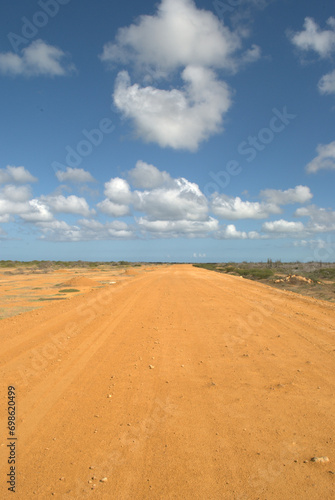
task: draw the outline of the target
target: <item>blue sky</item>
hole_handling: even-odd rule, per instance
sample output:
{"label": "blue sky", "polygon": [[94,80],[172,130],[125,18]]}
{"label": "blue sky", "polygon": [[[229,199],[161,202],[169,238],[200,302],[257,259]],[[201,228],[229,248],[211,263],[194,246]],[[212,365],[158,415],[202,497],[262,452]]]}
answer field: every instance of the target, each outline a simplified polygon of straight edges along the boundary
{"label": "blue sky", "polygon": [[332,1],[294,0],[237,0],[215,1],[172,0],[129,2],[62,0],[16,1],[1,8],[0,24],[1,136],[0,161],[0,259],[121,260],[205,262],[209,261],[312,260],[335,261],[335,218],[334,195],[335,151],[335,9]]}

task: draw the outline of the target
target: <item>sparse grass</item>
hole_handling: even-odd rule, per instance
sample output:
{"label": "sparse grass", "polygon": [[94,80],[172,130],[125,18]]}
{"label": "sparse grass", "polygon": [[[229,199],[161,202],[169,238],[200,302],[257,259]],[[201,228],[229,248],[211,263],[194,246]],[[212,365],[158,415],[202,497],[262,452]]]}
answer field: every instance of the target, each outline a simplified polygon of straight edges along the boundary
{"label": "sparse grass", "polygon": [[335,281],[335,268],[322,268],[314,271],[306,274],[306,276],[315,281],[321,280],[323,279],[328,280]]}
{"label": "sparse grass", "polygon": [[203,264],[194,264],[194,267],[204,268],[204,269],[216,271],[220,272],[221,271],[217,269],[217,264],[211,263],[205,263]]}
{"label": "sparse grass", "polygon": [[58,293],[69,293],[80,292],[80,290],[76,289],[63,289],[58,291],[60,292]]}
{"label": "sparse grass", "polygon": [[237,268],[233,271],[237,274],[246,278],[258,280],[256,279],[266,279],[270,277],[274,274],[272,270],[270,269],[253,269],[255,268],[247,269],[243,269]]}
{"label": "sparse grass", "polygon": [[35,299],[33,300],[42,301],[49,301],[62,300],[66,300],[66,298],[64,297],[40,297],[42,298]]}
{"label": "sparse grass", "polygon": [[[164,265],[172,263],[156,262],[131,262],[122,260],[118,261],[59,261],[34,260],[30,261],[0,260],[0,269],[12,268],[21,269],[27,272],[41,271],[46,272],[50,272],[61,269],[87,269],[101,271],[107,271],[113,268],[120,268],[130,266],[139,267],[143,265]],[[107,269],[102,269],[103,267]]]}
{"label": "sparse grass", "polygon": [[273,276],[274,272],[270,269],[264,268],[265,269],[259,268],[242,268],[235,265],[229,265],[231,264],[226,265],[211,263],[207,263],[203,264],[196,264],[193,266],[215,271],[222,273],[227,273],[242,276],[251,279],[265,279]]}
{"label": "sparse grass", "polygon": [[0,268],[6,268],[15,267],[15,263],[12,261],[7,261],[1,260],[0,263]]}
{"label": "sparse grass", "polygon": [[[224,263],[216,263],[194,264],[194,266],[222,273],[242,276],[247,279],[258,280],[265,284],[284,290],[288,290],[293,292],[323,300],[335,302],[335,270],[334,263],[312,262],[303,263],[297,262],[284,263],[280,261],[273,262],[269,258],[267,263],[263,262],[248,262],[236,263],[232,262]],[[296,283],[284,282],[275,283],[275,280],[294,274],[313,280],[311,284],[297,281]]]}

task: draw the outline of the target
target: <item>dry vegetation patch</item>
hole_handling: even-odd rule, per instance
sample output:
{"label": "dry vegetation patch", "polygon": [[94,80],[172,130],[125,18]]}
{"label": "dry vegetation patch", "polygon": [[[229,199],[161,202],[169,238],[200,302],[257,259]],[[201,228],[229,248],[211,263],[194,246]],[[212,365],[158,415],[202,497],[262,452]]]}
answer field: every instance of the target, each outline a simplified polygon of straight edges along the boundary
{"label": "dry vegetation patch", "polygon": [[217,263],[195,264],[195,266],[222,273],[225,273],[237,276],[241,276],[248,279],[255,280],[274,287],[328,301],[335,302],[335,263],[314,262],[302,263],[298,262],[286,263],[279,261],[273,262],[268,258],[268,262],[250,263],[245,262],[241,263]]}

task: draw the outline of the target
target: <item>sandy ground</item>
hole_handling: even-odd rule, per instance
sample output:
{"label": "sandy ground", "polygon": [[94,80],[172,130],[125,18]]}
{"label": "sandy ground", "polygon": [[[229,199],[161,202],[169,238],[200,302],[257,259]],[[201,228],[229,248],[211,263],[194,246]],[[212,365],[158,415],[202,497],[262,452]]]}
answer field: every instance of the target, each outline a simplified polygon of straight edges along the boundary
{"label": "sandy ground", "polygon": [[[0,498],[35,499],[53,498],[86,499],[244,499],[333,499],[335,495],[334,397],[335,347],[335,305],[271,288],[254,282],[185,265],[178,265],[125,276],[117,284],[87,289],[65,301],[43,303],[41,308],[1,320],[0,386]],[[7,386],[14,386],[16,394],[16,495],[7,491],[9,444],[7,424]],[[311,462],[313,456],[330,458],[326,463]],[[99,281],[107,281],[113,278],[105,273]],[[51,279],[51,274],[34,279]]]}

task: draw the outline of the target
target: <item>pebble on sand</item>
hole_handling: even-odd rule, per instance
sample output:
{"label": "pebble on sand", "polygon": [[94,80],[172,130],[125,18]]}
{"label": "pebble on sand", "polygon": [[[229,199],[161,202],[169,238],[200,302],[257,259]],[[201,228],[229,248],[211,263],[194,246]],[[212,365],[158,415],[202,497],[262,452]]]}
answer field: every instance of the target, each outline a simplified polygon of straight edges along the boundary
{"label": "pebble on sand", "polygon": [[324,463],[329,462],[329,458],[326,456],[322,457],[315,457],[311,458],[311,461],[314,462]]}

